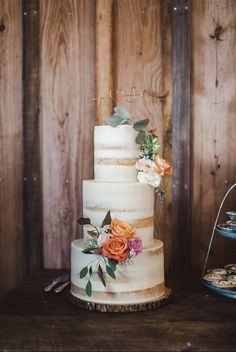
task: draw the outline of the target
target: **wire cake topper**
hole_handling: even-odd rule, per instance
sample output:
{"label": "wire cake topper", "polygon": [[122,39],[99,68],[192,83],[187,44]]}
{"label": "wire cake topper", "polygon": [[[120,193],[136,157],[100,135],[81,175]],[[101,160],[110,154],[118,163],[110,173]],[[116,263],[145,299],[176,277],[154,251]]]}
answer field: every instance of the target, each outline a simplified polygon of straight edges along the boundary
{"label": "wire cake topper", "polygon": [[97,97],[92,97],[88,98],[89,102],[92,103],[96,102],[97,106],[99,106],[101,102],[106,103],[104,104],[108,105],[110,100],[113,100],[117,105],[117,106],[125,99],[129,104],[134,103],[137,97],[141,97],[148,96],[152,98],[152,102],[156,102],[160,101],[162,102],[165,100],[169,93],[167,92],[161,95],[160,95],[153,91],[151,89],[147,90],[136,91],[136,87],[132,87],[130,93],[127,92],[122,89],[112,89],[107,93],[109,94],[103,95],[101,91]]}

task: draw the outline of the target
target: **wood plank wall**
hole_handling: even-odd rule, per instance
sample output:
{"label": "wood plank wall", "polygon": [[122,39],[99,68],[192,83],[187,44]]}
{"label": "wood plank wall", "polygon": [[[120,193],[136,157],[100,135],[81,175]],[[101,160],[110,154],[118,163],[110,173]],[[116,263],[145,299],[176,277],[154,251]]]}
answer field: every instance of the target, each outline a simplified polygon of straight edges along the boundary
{"label": "wood plank wall", "polygon": [[22,118],[22,100],[21,96],[22,88],[22,45],[21,41],[22,33],[22,25],[21,4],[21,0],[8,0],[6,1],[0,1],[0,295],[15,285],[17,281],[21,279],[25,271],[24,256],[23,219],[22,220],[23,204],[23,193],[22,189],[23,181],[23,148],[22,139],[23,135]]}
{"label": "wood plank wall", "polygon": [[[192,7],[192,104],[192,238],[192,266],[194,270],[202,267],[212,228],[219,205],[226,191],[236,180],[236,160],[235,156],[236,144],[236,22],[236,4],[234,0],[192,0]],[[235,243],[229,240],[218,237],[214,241],[215,245],[209,259],[209,265],[223,264],[230,261],[235,262]],[[236,198],[235,190],[233,196],[226,205],[228,210],[236,209]]]}
{"label": "wood plank wall", "polygon": [[191,128],[190,117],[190,0],[172,0],[172,44],[173,87],[172,110],[172,139],[173,151],[172,155],[173,181],[172,224],[173,230],[172,235],[173,251],[172,262],[173,270],[178,271],[190,270],[191,256],[190,244],[191,242],[191,223],[190,174],[190,132]]}
{"label": "wood plank wall", "polygon": [[76,222],[77,218],[82,215],[82,203],[81,199],[83,179],[92,178],[93,174],[93,129],[95,122],[95,106],[88,103],[87,98],[94,94],[95,90],[95,4],[93,0],[70,1],[58,0],[42,1],[40,3],[40,53],[41,137],[41,161],[43,194],[44,267],[51,268],[70,267],[70,242],[80,235],[78,226]]}
{"label": "wood plank wall", "polygon": [[[183,4],[184,0],[83,0],[0,0],[0,211],[0,283],[4,282],[3,292],[10,288],[22,277],[26,266],[33,268],[42,265],[47,268],[69,267],[69,249],[71,240],[82,235],[76,220],[82,213],[82,179],[93,178],[93,128],[96,123],[103,124],[104,114],[110,112],[115,103],[100,107],[88,102],[88,98],[96,95],[100,90],[119,89],[130,91],[135,86],[138,91],[145,89],[148,94],[141,98],[137,97],[135,104],[122,101],[131,111],[135,120],[145,116],[151,118],[151,126],[157,129],[164,158],[171,160],[177,151],[172,151],[172,106],[173,101],[172,52],[171,20],[173,13],[173,4]],[[236,43],[236,9],[234,0],[192,0],[189,31],[191,40],[191,136],[190,168],[191,172],[189,195],[191,202],[192,233],[187,237],[193,270],[201,270],[213,223],[220,201],[226,190],[236,179],[235,145],[236,139],[235,71],[236,56],[234,48]],[[38,180],[40,184],[43,215],[42,226],[44,249],[44,261],[35,263],[24,252],[24,239],[29,240],[28,248],[41,259],[40,251],[33,252],[40,243],[40,237],[35,242],[28,229],[33,227],[33,222],[23,214],[31,206],[23,203],[22,183],[25,171],[32,178],[35,170],[41,171]],[[37,74],[36,57],[27,72],[27,67],[22,65],[22,28],[26,31],[27,25],[21,26],[25,4],[30,7],[34,3],[38,10],[37,18],[28,22],[39,35],[38,47],[33,48],[35,43],[31,42],[29,50],[38,50],[39,80],[39,119],[32,100],[37,95],[33,89],[25,89],[28,99],[24,101],[24,115],[22,115],[22,68],[27,79],[33,86],[33,74]],[[164,208],[156,207],[156,236],[164,240],[166,269],[173,269],[177,259],[173,255],[173,230],[171,226],[172,202],[171,190],[175,180],[170,177],[165,180],[168,198]],[[235,258],[232,243],[218,238],[211,255],[211,264]],[[30,168],[30,147],[35,148],[32,137],[37,131],[37,122],[40,128],[39,153],[40,165],[33,159],[36,168]],[[29,202],[31,185],[24,188]],[[235,207],[235,197],[231,197],[229,207]],[[37,215],[37,207],[33,207],[32,214]],[[36,197],[36,191],[32,191],[32,197]],[[28,139],[24,142],[23,135]]]}
{"label": "wood plank wall", "polygon": [[[113,50],[114,82],[114,88],[124,90],[127,94],[131,94],[131,88],[135,86],[138,93],[143,90],[148,93],[143,97],[137,97],[135,103],[131,104],[124,100],[121,101],[122,105],[126,106],[131,112],[133,116],[133,121],[139,120],[147,116],[150,120],[150,128],[155,128],[162,148],[161,152],[167,160],[171,161],[171,110],[170,112],[172,83],[171,74],[171,32],[170,20],[171,16],[171,1],[142,0],[138,1],[132,0],[115,0],[113,12],[114,19]],[[172,250],[171,243],[171,176],[166,181],[165,185],[167,192],[167,201],[163,210],[158,202],[156,202],[155,211],[155,221],[156,237],[165,240],[165,258],[166,268],[169,269]]]}
{"label": "wood plank wall", "polygon": [[24,227],[24,237],[26,258],[26,269],[28,273],[41,268],[43,243],[42,238],[42,194],[41,183],[40,160],[40,139],[39,116],[39,88],[40,84],[39,77],[39,4],[38,0],[22,0],[23,24],[23,61],[22,65],[23,71],[23,134],[24,164],[23,171],[24,175],[23,200],[24,209],[23,213]]}

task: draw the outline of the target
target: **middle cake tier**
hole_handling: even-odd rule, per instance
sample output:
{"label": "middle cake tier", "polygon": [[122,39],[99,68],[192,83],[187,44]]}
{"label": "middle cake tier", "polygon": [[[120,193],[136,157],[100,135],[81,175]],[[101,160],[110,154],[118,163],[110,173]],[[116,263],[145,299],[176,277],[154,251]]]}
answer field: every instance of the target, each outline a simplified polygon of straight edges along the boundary
{"label": "middle cake tier", "polygon": [[[137,182],[104,182],[92,180],[83,180],[83,216],[90,218],[92,224],[96,226],[101,226],[103,220],[108,210],[110,210],[112,219],[118,219],[124,221],[133,225],[136,229],[137,234],[142,241],[144,249],[151,245],[153,241],[154,221],[154,193],[153,188],[148,185]],[[84,226],[84,238],[86,238],[89,226]]]}

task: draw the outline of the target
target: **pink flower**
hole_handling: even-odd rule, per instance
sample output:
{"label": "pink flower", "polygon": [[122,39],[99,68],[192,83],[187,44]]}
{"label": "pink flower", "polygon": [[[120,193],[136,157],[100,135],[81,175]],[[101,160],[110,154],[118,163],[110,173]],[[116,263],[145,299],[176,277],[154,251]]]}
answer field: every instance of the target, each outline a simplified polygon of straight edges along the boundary
{"label": "pink flower", "polygon": [[128,241],[128,245],[129,249],[134,251],[136,255],[142,252],[142,240],[138,239],[129,239]]}
{"label": "pink flower", "polygon": [[157,171],[157,167],[155,162],[149,159],[146,159],[142,158],[137,160],[135,166],[137,170],[147,172],[145,173],[149,173],[152,172]]}

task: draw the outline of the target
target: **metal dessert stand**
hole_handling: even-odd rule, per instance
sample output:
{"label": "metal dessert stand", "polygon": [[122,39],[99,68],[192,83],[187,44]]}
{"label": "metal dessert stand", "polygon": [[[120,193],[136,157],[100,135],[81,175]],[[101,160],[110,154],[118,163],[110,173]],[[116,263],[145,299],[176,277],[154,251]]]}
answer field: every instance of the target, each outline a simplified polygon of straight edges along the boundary
{"label": "metal dessert stand", "polygon": [[221,295],[235,299],[236,299],[236,288],[229,288],[217,287],[205,280],[203,278],[206,272],[209,255],[212,245],[216,231],[219,235],[227,238],[236,239],[236,232],[235,230],[231,230],[225,227],[220,226],[222,225],[217,225],[219,217],[221,213],[222,208],[228,196],[231,192],[236,186],[235,182],[229,189],[224,196],[221,203],[214,223],[208,248],[205,260],[201,280],[204,285],[210,289]]}

